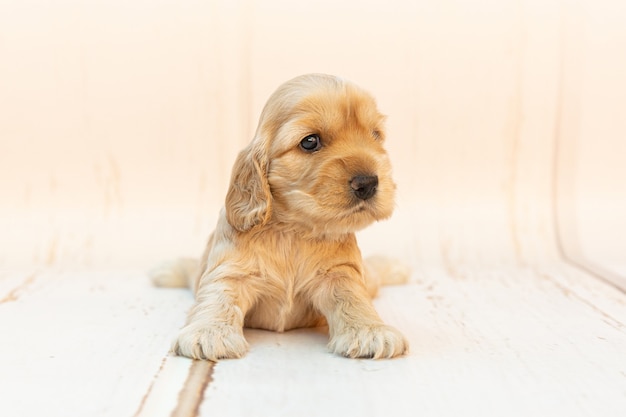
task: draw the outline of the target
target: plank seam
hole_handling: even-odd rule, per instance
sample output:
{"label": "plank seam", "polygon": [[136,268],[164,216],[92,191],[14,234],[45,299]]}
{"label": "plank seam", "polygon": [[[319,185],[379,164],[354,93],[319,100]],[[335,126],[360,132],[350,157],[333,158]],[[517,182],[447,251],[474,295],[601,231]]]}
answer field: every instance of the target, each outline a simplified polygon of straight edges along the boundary
{"label": "plank seam", "polygon": [[38,274],[34,273],[26,278],[26,280],[16,287],[11,290],[7,295],[0,300],[0,304],[3,304],[17,301],[20,297],[22,292],[25,291],[35,280],[37,275]]}
{"label": "plank seam", "polygon": [[155,373],[149,386],[141,401],[137,410],[132,417],[138,417],[142,412],[147,400],[150,395],[157,380],[159,376],[163,370],[168,356],[166,355],[162,360],[159,368],[156,373]]}
{"label": "plank seam", "polygon": [[176,407],[169,416],[174,417],[197,417],[199,414],[199,409],[204,399],[204,393],[213,380],[213,370],[215,363],[201,360],[194,360],[189,370],[189,373],[183,387],[179,393],[178,402]]}
{"label": "plank seam", "polygon": [[[567,287],[549,274],[540,271],[536,271],[539,276],[548,280],[560,290],[566,297],[575,299],[590,308],[594,311],[602,316],[607,324],[619,331],[624,331],[626,325],[621,321],[578,294],[578,292]],[[594,280],[598,278],[593,275]],[[566,261],[565,265],[569,265]]]}

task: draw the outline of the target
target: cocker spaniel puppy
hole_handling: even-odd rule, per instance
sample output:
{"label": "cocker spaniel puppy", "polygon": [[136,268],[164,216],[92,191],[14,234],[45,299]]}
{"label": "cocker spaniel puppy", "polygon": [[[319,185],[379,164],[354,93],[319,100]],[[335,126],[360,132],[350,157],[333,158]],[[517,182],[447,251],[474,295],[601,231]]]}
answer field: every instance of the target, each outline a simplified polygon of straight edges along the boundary
{"label": "cocker spaniel puppy", "polygon": [[409,346],[401,333],[384,324],[370,302],[379,284],[406,280],[407,271],[382,258],[363,262],[354,233],[375,221],[388,218],[393,212],[395,186],[387,153],[384,148],[384,117],[380,114],[372,97],[354,84],[333,76],[313,74],[298,77],[281,85],[264,106],[254,140],[237,156],[224,206],[200,262],[182,260],[153,272],[153,281],[160,286],[191,286],[195,292],[196,301],[172,348],[176,354],[198,359],[238,358],[245,354],[248,346],[243,333],[243,326],[283,332],[290,329],[328,324],[330,336],[329,348],[335,353],[353,358],[389,358],[404,354]]}

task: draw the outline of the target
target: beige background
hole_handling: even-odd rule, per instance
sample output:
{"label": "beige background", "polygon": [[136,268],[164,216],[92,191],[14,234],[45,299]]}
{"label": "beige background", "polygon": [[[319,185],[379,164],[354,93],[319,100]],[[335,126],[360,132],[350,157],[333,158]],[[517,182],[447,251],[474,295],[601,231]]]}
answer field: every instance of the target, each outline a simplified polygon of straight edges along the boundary
{"label": "beige background", "polygon": [[280,83],[303,72],[326,72],[352,79],[374,94],[388,119],[389,147],[399,188],[396,216],[361,233],[363,251],[396,254],[419,270],[430,265],[446,266],[543,263],[559,259],[561,247],[569,259],[613,279],[626,270],[626,3],[618,0],[328,1],[82,1],[4,0],[0,2],[0,267],[9,268],[37,265],[144,267],[173,256],[199,254],[221,206],[235,153],[251,139],[263,102]]}

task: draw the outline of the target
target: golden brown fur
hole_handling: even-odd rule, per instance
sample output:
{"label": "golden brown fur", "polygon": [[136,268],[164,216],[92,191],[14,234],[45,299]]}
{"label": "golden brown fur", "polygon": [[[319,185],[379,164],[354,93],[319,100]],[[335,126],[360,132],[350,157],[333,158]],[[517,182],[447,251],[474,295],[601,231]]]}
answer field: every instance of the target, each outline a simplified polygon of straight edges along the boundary
{"label": "golden brown fur", "polygon": [[[387,154],[383,147],[384,139],[383,119],[371,97],[353,84],[332,76],[320,75],[304,75],[283,84],[269,99],[262,113],[255,137],[239,155],[234,165],[224,208],[199,264],[186,259],[153,276],[158,285],[184,285],[188,275],[197,299],[173,347],[175,353],[197,359],[237,358],[245,354],[247,347],[242,330],[244,326],[279,331],[328,323],[330,335],[329,349],[347,357],[393,357],[405,353],[408,347],[406,340],[397,330],[384,324],[372,306],[370,299],[376,292],[379,281],[392,279],[394,274],[403,279],[403,271],[389,271],[391,264],[381,259],[364,266],[354,233],[375,221],[388,218],[393,211],[395,187]],[[321,147],[312,153],[299,146],[302,139],[313,134],[320,138]],[[365,198],[356,178],[377,177],[378,183]]]}

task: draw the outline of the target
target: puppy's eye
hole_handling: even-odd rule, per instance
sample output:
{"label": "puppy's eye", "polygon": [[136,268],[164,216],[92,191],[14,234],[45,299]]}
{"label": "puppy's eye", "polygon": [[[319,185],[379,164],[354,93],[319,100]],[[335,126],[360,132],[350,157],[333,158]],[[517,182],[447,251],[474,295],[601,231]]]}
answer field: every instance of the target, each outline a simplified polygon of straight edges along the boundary
{"label": "puppy's eye", "polygon": [[373,129],[372,134],[375,140],[380,140],[382,136],[381,132],[378,130],[374,130]]}
{"label": "puppy's eye", "polygon": [[319,150],[321,147],[321,141],[319,136],[317,135],[307,135],[300,143],[300,148],[306,152],[313,152]]}

